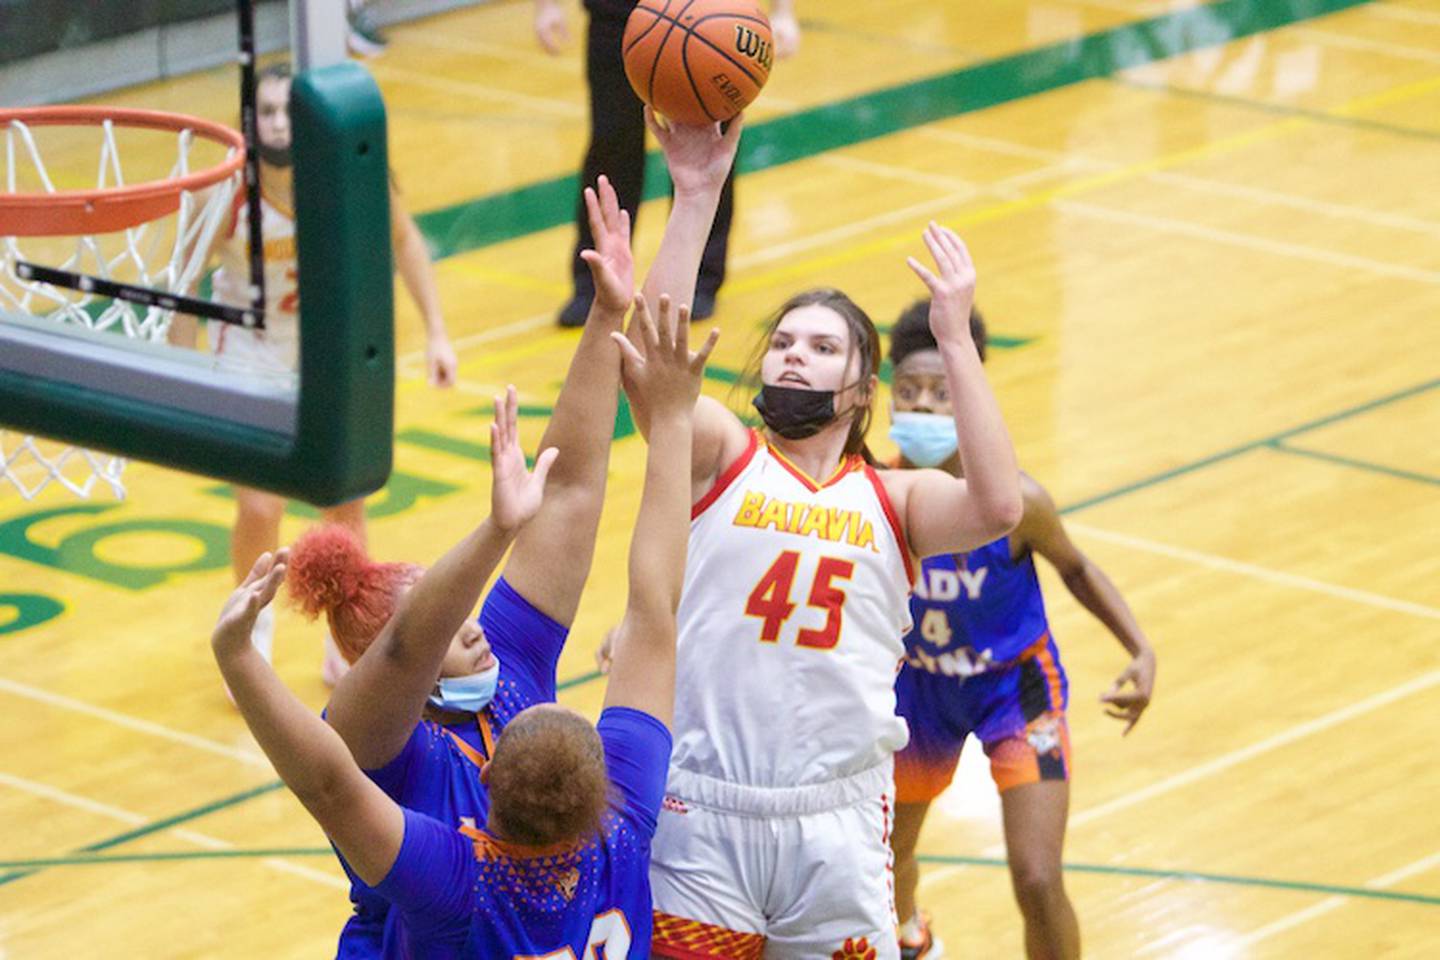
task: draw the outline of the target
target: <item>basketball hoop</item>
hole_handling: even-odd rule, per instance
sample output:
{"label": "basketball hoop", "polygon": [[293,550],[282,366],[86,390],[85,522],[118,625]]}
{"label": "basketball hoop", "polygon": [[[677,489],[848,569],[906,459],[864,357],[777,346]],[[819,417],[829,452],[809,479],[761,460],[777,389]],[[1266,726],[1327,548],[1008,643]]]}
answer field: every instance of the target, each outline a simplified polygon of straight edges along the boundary
{"label": "basketball hoop", "polygon": [[[245,158],[244,137],[226,126],[199,118],[157,111],[91,106],[52,106],[0,110],[3,151],[0,169],[0,311],[56,324],[110,332],[153,343],[163,342],[175,312],[198,284],[214,239],[226,226]],[[0,429],[0,481],[8,481],[28,500],[55,480],[78,497],[88,497],[98,478],[123,499],[122,458],[65,446],[31,436],[18,439]],[[117,130],[146,158],[131,165],[151,166],[136,183],[127,183]],[[63,184],[76,181],[77,156],[90,156],[84,167],[92,171],[98,153],[94,187],[71,188]],[[144,303],[105,294],[113,287],[149,294]],[[79,276],[78,290],[41,278],[59,273]],[[33,261],[56,266],[38,271],[21,265]],[[47,165],[46,146],[54,151]]]}

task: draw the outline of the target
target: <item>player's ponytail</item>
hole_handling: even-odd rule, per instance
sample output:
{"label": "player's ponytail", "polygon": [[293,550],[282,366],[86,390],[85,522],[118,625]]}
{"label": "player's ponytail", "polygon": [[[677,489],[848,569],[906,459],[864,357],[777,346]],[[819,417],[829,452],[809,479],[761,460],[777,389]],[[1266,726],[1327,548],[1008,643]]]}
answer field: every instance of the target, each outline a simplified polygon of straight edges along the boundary
{"label": "player's ponytail", "polygon": [[291,597],[302,612],[312,619],[324,612],[337,647],[348,662],[355,663],[395,612],[400,597],[421,575],[423,568],[405,563],[377,563],[371,560],[356,535],[343,526],[331,524],[314,528],[303,534],[291,549],[288,580]]}

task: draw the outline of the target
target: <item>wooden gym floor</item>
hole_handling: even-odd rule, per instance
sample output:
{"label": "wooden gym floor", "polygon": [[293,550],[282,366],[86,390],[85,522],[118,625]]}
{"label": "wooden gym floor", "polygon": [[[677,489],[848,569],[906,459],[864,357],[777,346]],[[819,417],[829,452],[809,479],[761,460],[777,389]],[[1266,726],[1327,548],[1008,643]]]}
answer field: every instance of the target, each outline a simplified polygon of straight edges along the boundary
{"label": "wooden gym floor", "polygon": [[[801,0],[805,42],[753,109],[713,389],[723,396],[761,316],[799,287],[838,283],[886,323],[921,290],[902,264],[930,217],[960,228],[981,267],[980,300],[1000,341],[989,366],[1025,466],[1054,492],[1079,542],[1118,582],[1160,652],[1156,703],[1128,739],[1095,701],[1125,662],[1116,643],[1046,575],[1051,614],[1071,678],[1075,770],[1066,875],[1091,957],[1431,957],[1440,949],[1440,781],[1429,734],[1440,703],[1440,191],[1440,0],[1185,3],[1154,0],[1033,0],[972,5],[921,0]],[[206,637],[230,583],[226,545],[232,506],[211,481],[135,464],[127,501],[0,498],[0,957],[311,957],[327,955],[347,910],[341,874],[315,825],[283,790],[221,693]],[[465,382],[446,394],[422,383],[418,322],[402,295],[396,481],[372,502],[372,549],[380,558],[431,561],[486,510],[485,407],[507,381],[537,408],[551,403],[576,338],[550,325],[567,292],[568,213],[586,126],[579,43],[555,60],[534,47],[527,3],[515,0],[399,26],[371,67],[389,102],[392,166],[440,252],[438,275]],[[983,764],[968,764],[926,827],[921,899],[954,957],[1019,956],[1020,926],[1002,865],[997,805]],[[565,702],[592,712],[601,702],[590,653],[623,604],[623,563],[645,455],[639,437],[619,438],[595,574],[561,667]],[[233,74],[225,69],[122,92],[106,99],[234,119]],[[324,702],[318,628],[282,610],[275,659],[286,680],[317,710]],[[637,252],[648,263],[665,214],[660,200],[641,216]],[[515,214],[494,198],[536,183],[530,203]]]}

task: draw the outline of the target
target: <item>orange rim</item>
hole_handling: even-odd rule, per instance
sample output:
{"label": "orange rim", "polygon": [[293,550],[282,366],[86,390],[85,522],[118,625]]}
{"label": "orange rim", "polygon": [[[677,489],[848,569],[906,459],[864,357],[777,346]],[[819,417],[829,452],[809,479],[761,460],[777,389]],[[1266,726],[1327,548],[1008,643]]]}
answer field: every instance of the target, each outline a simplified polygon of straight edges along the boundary
{"label": "orange rim", "polygon": [[19,121],[29,126],[99,126],[108,120],[119,126],[178,132],[189,129],[198,136],[230,148],[235,152],[219,165],[181,177],[112,188],[56,192],[0,193],[0,236],[56,236],[112,233],[166,216],[178,209],[181,194],[207,188],[234,175],[245,161],[245,143],[240,133],[219,123],[187,115],[141,109],[64,105],[43,107],[0,109],[0,128]]}

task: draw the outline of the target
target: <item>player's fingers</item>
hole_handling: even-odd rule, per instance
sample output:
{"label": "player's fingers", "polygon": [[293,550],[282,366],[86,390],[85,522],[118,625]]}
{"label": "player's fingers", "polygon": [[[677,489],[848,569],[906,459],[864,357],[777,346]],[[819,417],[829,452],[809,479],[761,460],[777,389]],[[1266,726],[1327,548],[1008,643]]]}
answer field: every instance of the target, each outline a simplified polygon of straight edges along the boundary
{"label": "player's fingers", "polygon": [[651,106],[645,105],[643,113],[645,122],[648,129],[661,141],[662,145],[667,142],[669,134],[668,128],[662,125],[660,119]]}
{"label": "player's fingers", "polygon": [[541,452],[537,458],[533,471],[533,475],[537,482],[543,487],[550,471],[559,454],[558,448],[550,447]]}
{"label": "player's fingers", "polygon": [[645,361],[643,355],[638,351],[633,342],[620,332],[611,332],[610,336],[620,348],[624,361],[634,369],[643,368]]}
{"label": "player's fingers", "polygon": [[954,230],[948,227],[944,227],[941,232],[959,267],[973,269],[973,259],[967,245],[962,237]]}
{"label": "player's fingers", "polygon": [[582,194],[592,235],[598,238],[604,234],[605,222],[604,213],[599,199],[594,188],[586,185]]}
{"label": "player's fingers", "polygon": [[604,214],[607,225],[613,228],[620,226],[622,209],[619,204],[618,196],[609,177],[603,174],[599,178],[599,196],[602,213]]}
{"label": "player's fingers", "polygon": [[518,391],[513,384],[507,386],[507,405],[505,422],[509,445],[518,445]]}
{"label": "player's fingers", "polygon": [[492,425],[497,432],[497,447],[503,449],[506,436],[504,429],[505,399],[503,395],[494,395],[493,400],[493,418]]}
{"label": "player's fingers", "polygon": [[252,565],[251,569],[240,585],[242,587],[250,586],[262,578],[268,571],[272,562],[272,554],[268,551],[261,554]]}
{"label": "player's fingers", "polygon": [[258,600],[261,607],[265,606],[272,602],[275,596],[284,580],[288,567],[282,563],[276,563],[271,569],[262,582],[258,594]]}
{"label": "player's fingers", "polygon": [[709,332],[706,340],[697,353],[692,356],[691,370],[697,373],[703,371],[720,337],[720,331],[717,327]]}
{"label": "player's fingers", "polygon": [[674,324],[670,332],[672,350],[676,356],[683,360],[688,359],[689,353],[688,348],[691,311],[689,305],[681,304],[677,311]]}
{"label": "player's fingers", "polygon": [[744,124],[744,114],[740,113],[735,116],[724,129],[723,139],[727,148],[733,150],[738,144]]}
{"label": "player's fingers", "polygon": [[949,271],[950,262],[949,254],[943,247],[935,231],[935,225],[932,223],[923,234],[924,241],[939,271],[943,274]]}
{"label": "player's fingers", "polygon": [[913,257],[907,257],[906,262],[911,269],[932,292],[937,292],[939,285],[939,281],[931,271]]}
{"label": "player's fingers", "polygon": [[662,294],[658,301],[658,317],[647,309],[642,319],[642,331],[645,336],[647,347],[651,350],[658,350],[660,346],[660,329],[669,322],[671,306],[671,301],[668,294]]}

